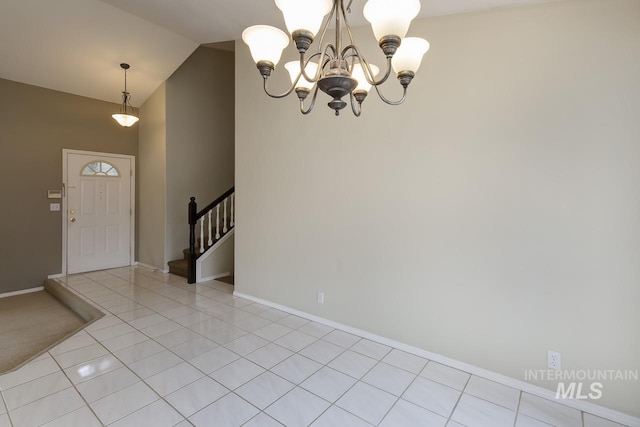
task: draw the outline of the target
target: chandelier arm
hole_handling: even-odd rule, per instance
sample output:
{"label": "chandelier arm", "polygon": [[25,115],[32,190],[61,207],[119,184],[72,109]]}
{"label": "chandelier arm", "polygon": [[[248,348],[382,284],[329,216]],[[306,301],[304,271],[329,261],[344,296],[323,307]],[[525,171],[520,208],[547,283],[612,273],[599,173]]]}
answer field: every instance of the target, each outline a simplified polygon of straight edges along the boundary
{"label": "chandelier arm", "polygon": [[[322,70],[326,64],[324,60],[325,56],[330,60],[332,56],[325,52],[330,48],[334,50],[333,46],[330,44],[328,44],[323,51],[318,51],[313,54],[305,60],[303,52],[300,55],[300,72],[297,80],[302,76],[308,81],[312,83],[316,82],[321,78]],[[318,62],[318,67],[316,71],[315,76],[312,78],[309,77],[306,72],[306,68],[310,61],[317,56],[321,56]]]}
{"label": "chandelier arm", "polygon": [[314,108],[318,92],[318,87],[316,84],[314,94],[312,98],[312,100],[307,110],[304,109],[304,100],[300,100],[300,110],[303,115],[306,115],[310,113],[313,109]]}
{"label": "chandelier arm", "polygon": [[406,99],[407,95],[407,88],[403,86],[403,94],[401,99],[397,101],[392,101],[385,98],[380,89],[379,86],[374,86],[377,93],[381,100],[387,104],[392,105],[399,105],[403,103]]}
{"label": "chandelier arm", "polygon": [[[342,55],[345,60],[352,57],[358,58],[360,63],[366,71],[364,73],[366,79],[368,83],[374,86],[380,85],[387,81],[391,73],[392,67],[392,61],[390,57],[387,58],[387,66],[386,71],[383,77],[379,80],[375,80],[374,75],[370,67],[369,63],[360,52],[356,45],[351,45],[346,47],[343,51]],[[352,54],[347,54],[347,50],[352,50]]]}
{"label": "chandelier arm", "polygon": [[268,81],[267,77],[263,78],[263,87],[266,94],[272,98],[280,99],[285,97],[292,93],[300,77],[299,75],[296,80],[286,92],[279,94],[273,94],[269,92],[268,85]]}
{"label": "chandelier arm", "polygon": [[[358,102],[355,102],[355,97],[354,99],[353,93],[350,93],[350,102],[352,110],[353,113],[355,117],[360,117],[362,109],[362,104]],[[358,107],[356,108],[356,103]]]}
{"label": "chandelier arm", "polygon": [[[345,27],[347,30],[348,35],[349,39],[351,45],[355,45],[354,39],[350,25],[348,21],[347,14],[345,10],[344,3],[341,4],[341,8],[342,14],[344,19]],[[353,0],[351,0],[348,5],[346,11],[347,9],[350,13],[351,12],[350,8]]]}
{"label": "chandelier arm", "polygon": [[347,5],[346,9],[350,14],[351,12],[351,6],[353,2],[353,0],[350,0],[348,4]]}
{"label": "chandelier arm", "polygon": [[[330,23],[333,19],[334,16],[337,12],[337,0],[334,0],[334,5],[331,12],[328,16],[324,22],[320,32],[320,36],[318,44],[318,46],[323,46],[325,37]],[[321,52],[320,48],[317,52]],[[334,49],[334,51],[337,56],[337,51],[336,53]]]}

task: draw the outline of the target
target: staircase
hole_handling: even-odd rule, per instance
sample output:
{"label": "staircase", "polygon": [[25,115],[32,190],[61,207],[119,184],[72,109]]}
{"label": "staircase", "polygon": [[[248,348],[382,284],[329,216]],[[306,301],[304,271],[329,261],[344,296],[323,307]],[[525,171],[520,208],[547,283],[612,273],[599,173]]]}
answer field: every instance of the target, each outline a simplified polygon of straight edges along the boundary
{"label": "staircase", "polygon": [[192,197],[189,206],[189,223],[190,229],[189,248],[183,249],[183,258],[167,262],[170,273],[187,278],[189,283],[195,283],[198,265],[197,260],[208,253],[217,249],[234,230],[235,220],[234,204],[235,198],[234,188],[233,187],[200,211],[197,210],[197,205],[194,197]]}
{"label": "staircase", "polygon": [[[184,248],[183,253],[184,257],[181,259],[170,261],[168,263],[170,273],[186,278],[188,278],[189,251],[189,248]],[[205,238],[205,252],[211,247],[217,243],[226,233],[222,234],[220,239],[214,239],[212,246],[207,245],[208,243],[208,238]],[[199,247],[200,245],[200,237],[196,241],[196,260],[201,255]]]}

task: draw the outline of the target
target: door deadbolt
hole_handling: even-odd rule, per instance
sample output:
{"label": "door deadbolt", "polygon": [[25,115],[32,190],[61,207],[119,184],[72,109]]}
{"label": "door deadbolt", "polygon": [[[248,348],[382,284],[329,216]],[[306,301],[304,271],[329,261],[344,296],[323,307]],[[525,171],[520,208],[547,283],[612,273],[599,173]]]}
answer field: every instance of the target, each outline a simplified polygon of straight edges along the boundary
{"label": "door deadbolt", "polygon": [[76,218],[75,217],[71,217],[73,218],[70,218],[70,222],[76,222]]}

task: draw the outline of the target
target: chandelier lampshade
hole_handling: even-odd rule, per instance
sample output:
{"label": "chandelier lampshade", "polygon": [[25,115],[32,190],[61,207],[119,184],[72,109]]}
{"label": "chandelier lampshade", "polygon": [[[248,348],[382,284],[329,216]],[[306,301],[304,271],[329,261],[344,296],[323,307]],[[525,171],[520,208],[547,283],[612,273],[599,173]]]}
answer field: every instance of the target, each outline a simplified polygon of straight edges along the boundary
{"label": "chandelier lampshade", "polygon": [[[303,88],[310,91],[313,87],[315,83],[308,81],[300,72],[300,65],[299,61],[286,62],[285,67],[289,73],[292,84],[295,84],[296,89],[299,88]],[[305,68],[305,73],[309,76],[313,76],[317,73],[318,65],[310,61]]]}
{"label": "chandelier lampshade", "polygon": [[[366,61],[355,42],[348,20],[352,0],[345,6],[345,0],[275,0],[276,6],[282,11],[285,23],[299,55],[299,59],[285,63],[292,85],[283,93],[274,93],[269,89],[268,80],[280,60],[283,51],[289,43],[289,36],[280,29],[263,25],[256,25],[246,29],[242,36],[263,79],[263,89],[272,98],[283,98],[295,91],[299,100],[301,113],[308,114],[313,109],[319,90],[329,95],[333,99],[327,104],[337,115],[349,104],[342,99],[348,96],[354,116],[360,116],[363,102],[373,86],[382,101],[390,105],[399,105],[405,101],[408,87],[421,63],[423,57],[429,48],[429,43],[424,39],[406,36],[412,20],[419,14],[420,0],[368,0],[364,6],[363,14],[371,24],[373,32],[386,59],[385,72]],[[403,91],[400,100],[389,100],[382,94],[380,86],[387,81],[393,69]],[[335,37],[331,42],[326,41],[334,28],[328,31],[332,22],[335,23]],[[311,100],[306,107],[304,103],[308,96]]]}
{"label": "chandelier lampshade", "polygon": [[365,19],[371,23],[372,29],[378,42],[386,36],[392,35],[404,38],[408,30],[412,20],[416,17],[420,10],[420,4],[419,0],[395,0],[391,1],[385,0],[369,0],[365,5],[363,12]]}
{"label": "chandelier lampshade", "polygon": [[423,56],[429,49],[430,47],[429,43],[423,38],[406,37],[397,51],[392,60],[392,65],[396,74],[406,70],[416,73],[421,64]]}
{"label": "chandelier lampshade", "polygon": [[[354,92],[363,91],[368,93],[371,88],[372,84],[367,81],[365,73],[362,64],[358,63],[354,64],[351,75],[358,81],[358,84],[354,90]],[[373,64],[369,64],[372,73],[372,77],[376,77],[379,72],[379,68]]]}
{"label": "chandelier lampshade", "polygon": [[319,30],[325,15],[329,13],[333,5],[332,0],[310,0],[306,1],[296,0],[275,0],[276,6],[282,11],[287,29],[291,35],[296,31],[308,31],[314,38]]}
{"label": "chandelier lampshade", "polygon": [[250,47],[252,57],[258,66],[265,70],[273,70],[280,60],[283,50],[289,43],[289,38],[283,31],[275,27],[264,25],[254,25],[244,30],[242,36],[243,41]]}

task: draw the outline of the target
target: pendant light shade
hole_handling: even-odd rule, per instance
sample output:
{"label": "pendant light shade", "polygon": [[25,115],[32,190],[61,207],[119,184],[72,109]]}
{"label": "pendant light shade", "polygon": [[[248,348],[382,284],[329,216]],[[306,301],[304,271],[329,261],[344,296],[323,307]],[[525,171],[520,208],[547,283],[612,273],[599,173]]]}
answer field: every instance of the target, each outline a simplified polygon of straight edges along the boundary
{"label": "pendant light shade", "polygon": [[[355,91],[361,91],[368,92],[371,88],[372,84],[367,81],[364,70],[361,64],[357,63],[358,64],[354,64],[352,72],[352,77],[359,81]],[[371,77],[375,79],[376,76],[379,72],[379,68],[373,64],[369,64],[369,67],[373,75]]]}
{"label": "pendant light shade", "polygon": [[326,14],[331,11],[333,4],[332,0],[309,0],[305,1],[297,0],[275,0],[276,6],[282,11],[287,29],[291,35],[298,30],[309,31],[314,38],[319,29]]}
{"label": "pendant light shade", "polygon": [[418,14],[420,10],[420,4],[419,0],[369,0],[365,5],[363,11],[366,20],[370,22],[375,36],[378,42],[386,36],[396,36],[404,39],[411,22]]}
{"label": "pendant light shade", "polygon": [[242,37],[243,41],[249,46],[253,59],[257,63],[262,61],[266,61],[270,63],[275,67],[278,63],[282,54],[283,49],[289,44],[289,37],[281,29],[266,25],[254,25],[244,30]]}
{"label": "pendant light shade", "polygon": [[127,90],[127,80],[126,73],[130,66],[130,65],[125,63],[121,63],[120,66],[124,70],[125,76],[125,83],[124,90],[122,93],[122,104],[119,113],[112,114],[112,116],[121,126],[126,127],[130,127],[136,123],[140,119],[129,112],[133,113],[133,108],[129,102],[130,94]]}
{"label": "pendant light shade", "polygon": [[392,59],[392,66],[397,75],[403,71],[409,71],[416,73],[421,63],[424,54],[429,50],[430,46],[427,40],[421,38],[411,37],[406,37],[402,42],[396,53]]}
{"label": "pendant light shade", "polygon": [[[300,63],[301,62],[297,61],[286,62],[285,67],[289,73],[292,84],[296,83],[296,79],[300,76],[296,84],[296,88],[303,88],[309,90],[311,90],[315,84],[314,82],[309,82],[304,76],[300,74]],[[306,74],[310,77],[315,75],[317,73],[318,65],[312,62],[310,62],[306,65],[305,70]]]}
{"label": "pendant light shade", "polygon": [[122,126],[125,127],[130,127],[134,124],[140,120],[137,116],[126,114],[122,114],[116,113],[111,116]]}

